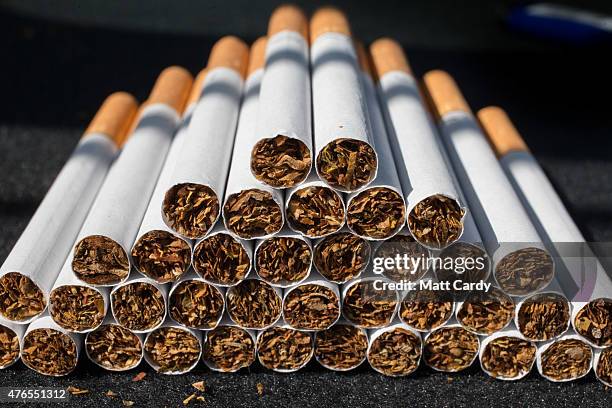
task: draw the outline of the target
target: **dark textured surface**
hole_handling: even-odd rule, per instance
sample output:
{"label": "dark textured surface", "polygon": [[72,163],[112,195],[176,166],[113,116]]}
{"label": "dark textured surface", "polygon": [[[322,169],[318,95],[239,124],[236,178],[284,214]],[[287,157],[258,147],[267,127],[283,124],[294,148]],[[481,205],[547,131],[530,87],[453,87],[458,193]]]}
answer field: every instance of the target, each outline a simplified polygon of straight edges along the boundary
{"label": "dark textured surface", "polygon": [[[106,30],[54,24],[14,16],[0,10],[0,47],[5,57],[0,67],[0,259],[4,259],[60,169],[97,106],[108,93],[120,89],[132,92],[142,101],[159,71],[167,65],[182,64],[195,73],[203,66],[215,36],[179,36]],[[612,241],[612,117],[609,113],[612,65],[601,57],[611,49],[577,49],[538,43],[526,50],[503,51],[435,50],[408,45],[406,49],[414,69],[419,75],[432,68],[443,68],[454,74],[474,109],[493,103],[506,108],[555,185],[587,239],[595,241]],[[518,383],[500,382],[488,378],[474,366],[466,372],[450,376],[423,368],[415,375],[401,379],[388,379],[364,367],[346,374],[325,371],[314,362],[298,373],[286,375],[269,373],[258,366],[234,375],[214,374],[200,365],[194,373],[177,377],[155,375],[144,363],[140,368],[149,374],[143,381],[134,383],[130,380],[140,369],[125,373],[108,373],[83,362],[75,373],[64,379],[45,378],[26,369],[21,363],[0,373],[0,385],[5,386],[75,386],[90,390],[90,394],[73,398],[82,406],[121,406],[121,399],[147,403],[151,406],[178,406],[183,399],[196,391],[190,384],[204,379],[209,389],[204,395],[210,406],[328,406],[334,404],[342,406],[420,405],[432,407],[474,405],[506,407],[511,406],[610,407],[611,395],[591,374],[578,382],[558,385],[547,382],[534,373]],[[366,26],[360,25],[368,17],[353,9],[355,32],[362,27],[368,42],[379,35],[402,31],[396,24],[387,30],[383,21]],[[110,389],[121,396],[111,400],[103,394]],[[264,397],[257,396],[256,383],[264,384]],[[260,22],[260,31],[265,31],[265,22]]]}

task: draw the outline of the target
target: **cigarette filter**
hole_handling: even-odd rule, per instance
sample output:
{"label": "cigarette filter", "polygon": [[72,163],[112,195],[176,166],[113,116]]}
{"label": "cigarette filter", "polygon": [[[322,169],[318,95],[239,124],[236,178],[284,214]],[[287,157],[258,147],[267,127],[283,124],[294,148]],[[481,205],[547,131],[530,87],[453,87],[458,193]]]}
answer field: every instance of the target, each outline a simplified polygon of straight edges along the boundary
{"label": "cigarette filter", "polygon": [[85,351],[88,359],[98,366],[106,370],[119,372],[129,370],[138,366],[143,358],[143,334],[137,334],[126,328],[119,325],[110,314],[101,325],[93,331],[88,333],[85,338]]}
{"label": "cigarette filter", "polygon": [[171,286],[168,297],[168,312],[170,317],[177,323],[183,326],[193,329],[208,330],[217,327],[223,316],[225,308],[225,298],[223,289],[206,282],[192,271],[190,271]]}
{"label": "cigarette filter", "polygon": [[320,178],[331,187],[346,192],[353,192],[371,183],[377,173],[378,159],[374,149],[365,96],[362,86],[360,70],[348,22],[344,14],[337,9],[326,7],[318,10],[313,16],[310,24],[314,134],[314,142],[316,154],[316,171]]}
{"label": "cigarette filter", "polygon": [[463,224],[466,210],[460,201],[460,197],[437,141],[437,133],[421,97],[417,81],[412,74],[406,58],[400,45],[389,39],[380,39],[371,45],[370,50],[379,81],[379,91],[385,109],[390,142],[394,152],[403,192],[406,196],[408,224],[411,233],[419,243],[433,249],[442,249],[459,239],[463,232]]}
{"label": "cigarette filter", "polygon": [[172,186],[166,193],[162,205],[163,220],[168,226],[181,235],[193,239],[204,237],[213,227],[219,216],[227,180],[246,68],[248,57],[248,47],[239,38],[228,36],[220,39],[214,46],[210,55],[202,91],[202,95],[194,109],[188,131],[177,160],[177,164],[170,178]]}
{"label": "cigarette filter", "polygon": [[173,324],[167,319],[162,326],[147,334],[144,344],[144,359],[154,370],[162,374],[173,375],[179,375],[192,371],[200,360],[202,352],[202,335],[200,331],[181,327]]}
{"label": "cigarette filter", "polygon": [[337,284],[342,284],[359,277],[369,264],[372,250],[369,242],[346,229],[344,229],[319,240],[315,243],[313,261],[317,271],[326,279]]}
{"label": "cigarette filter", "polygon": [[136,333],[148,333],[161,326],[166,317],[168,300],[168,287],[158,283],[149,278],[141,278],[134,274],[129,280],[114,287],[110,294],[111,311],[118,324]]}
{"label": "cigarette filter", "polygon": [[226,294],[226,306],[230,319],[239,326],[246,329],[262,330],[272,326],[278,321],[282,313],[282,303],[281,290],[270,285],[262,280],[251,278],[243,281],[238,284],[227,289]]}
{"label": "cigarette filter", "polygon": [[259,116],[255,127],[256,131],[251,140],[250,165],[252,173],[257,180],[276,188],[286,188],[296,186],[305,180],[311,170],[312,156],[311,90],[309,68],[308,23],[302,11],[295,6],[285,5],[276,9],[270,18],[268,30],[268,41],[265,53],[265,70],[261,79],[261,86]]}
{"label": "cigarette filter", "polygon": [[368,347],[368,338],[366,330],[355,326],[343,320],[340,320],[328,329],[315,332],[314,347],[314,355],[316,360],[324,367],[333,371],[347,371],[355,369],[365,361]]}
{"label": "cigarette filter", "polygon": [[310,276],[312,265],[313,251],[310,241],[301,235],[285,229],[284,231],[266,239],[258,241],[255,248],[255,257],[254,267],[257,274],[261,279],[273,286],[284,288],[301,283]]}
{"label": "cigarette filter", "polygon": [[541,376],[553,382],[563,382],[574,381],[587,375],[592,368],[593,354],[591,346],[579,336],[571,331],[561,337],[544,343],[538,347],[536,365]]}
{"label": "cigarette filter", "polygon": [[458,372],[470,367],[478,355],[480,347],[480,340],[477,335],[468,331],[459,325],[451,321],[446,325],[435,330],[427,334],[424,339],[423,352],[423,357],[426,364],[430,367],[437,371],[446,372]]}
{"label": "cigarette filter", "polygon": [[304,367],[311,359],[314,353],[313,338],[313,334],[297,330],[288,326],[281,320],[270,327],[258,332],[257,339],[257,354],[260,364],[266,368],[277,372],[286,373],[294,372]]}
{"label": "cigarette filter", "polygon": [[14,364],[19,358],[21,354],[23,339],[27,326],[13,322],[0,318],[0,370],[7,368]]}
{"label": "cigarette filter", "polygon": [[480,364],[482,369],[485,373],[493,378],[506,381],[515,381],[523,378],[529,374],[535,362],[537,349],[536,345],[531,341],[524,339],[520,332],[511,327],[486,337],[482,341],[479,354]]}
{"label": "cigarette filter", "polygon": [[490,335],[507,327],[513,320],[515,313],[515,304],[514,300],[500,289],[492,285],[488,291],[476,290],[469,292],[464,300],[457,304],[456,318],[458,322],[462,327],[471,332],[480,335]]}
{"label": "cigarette filter", "polygon": [[105,100],[97,113],[17,242],[0,268],[0,314],[9,320],[24,323],[30,322],[44,311],[47,305],[48,294],[73,243],[94,199],[115,156],[136,111],[136,102],[132,96],[126,93],[119,92],[111,95]]}
{"label": "cigarette filter", "polygon": [[605,385],[612,388],[612,348],[608,348],[595,350],[595,353],[593,361],[593,370],[595,373],[597,378]]}
{"label": "cigarette filter", "polygon": [[524,296],[535,292],[547,286],[553,278],[554,270],[552,257],[544,247],[536,230],[522,206],[518,197],[497,161],[493,152],[456,85],[449,75],[441,71],[432,71],[425,76],[425,83],[437,115],[447,151],[472,212],[488,253],[492,258],[494,277],[499,287],[512,296]]}
{"label": "cigarette filter", "polygon": [[358,327],[370,329],[386,327],[392,322],[400,301],[399,294],[396,290],[392,290],[382,285],[392,282],[381,276],[376,277],[370,276],[358,278],[343,285],[342,290],[342,316],[351,323]]}
{"label": "cigarette filter", "polygon": [[208,368],[214,371],[223,372],[235,372],[243,368],[250,367],[256,358],[256,335],[254,331],[241,328],[235,324],[226,316],[221,324],[207,333],[206,339],[203,345],[202,359]]}
{"label": "cigarette filter", "polygon": [[420,333],[400,322],[396,322],[390,326],[370,331],[370,337],[367,352],[367,358],[370,365],[374,370],[384,375],[392,377],[398,377],[410,375],[418,368],[421,359],[423,346]]}

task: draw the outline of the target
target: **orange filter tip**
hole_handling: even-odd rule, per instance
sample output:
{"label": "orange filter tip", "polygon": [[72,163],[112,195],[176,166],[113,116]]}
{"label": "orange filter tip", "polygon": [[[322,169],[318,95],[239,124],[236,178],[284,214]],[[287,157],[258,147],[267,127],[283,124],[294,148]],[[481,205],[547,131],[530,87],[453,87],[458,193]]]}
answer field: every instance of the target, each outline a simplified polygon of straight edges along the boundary
{"label": "orange filter tip", "polygon": [[400,44],[395,40],[388,38],[380,38],[370,45],[370,52],[375,74],[377,78],[380,78],[387,73],[393,71],[401,71],[410,74],[412,74],[407,58]]}
{"label": "orange filter tip", "polygon": [[153,104],[160,103],[168,105],[181,114],[185,106],[186,100],[190,92],[193,82],[193,76],[185,69],[178,66],[172,66],[163,70],[158,77],[153,87],[147,102],[149,104]]}
{"label": "orange filter tip", "polygon": [[119,146],[127,133],[136,114],[138,108],[138,104],[136,100],[131,94],[124,92],[115,92],[106,98],[87,128],[83,137],[93,133],[100,133],[104,134],[114,141],[117,146]]}
{"label": "orange filter tip", "polygon": [[482,109],[476,114],[484,131],[498,157],[501,157],[513,151],[530,151],[517,130],[504,110],[495,106],[490,106]]}
{"label": "orange filter tip", "polygon": [[236,36],[225,36],[220,39],[214,44],[209,57],[207,68],[210,70],[215,68],[224,67],[236,70],[244,79],[248,63],[249,51],[247,44]]}
{"label": "orange filter tip", "polygon": [[275,9],[270,18],[268,26],[268,36],[272,36],[283,31],[293,31],[298,33],[308,40],[308,20],[304,12],[297,6],[290,4],[282,5]]}
{"label": "orange filter tip", "polygon": [[310,23],[310,38],[313,43],[319,36],[328,32],[334,32],[346,35],[351,36],[350,26],[346,15],[340,10],[334,7],[322,7],[317,10],[312,17]]}
{"label": "orange filter tip", "polygon": [[429,95],[431,104],[438,118],[442,117],[446,114],[453,111],[463,111],[471,114],[471,110],[455,81],[449,74],[444,71],[438,70],[434,70],[427,73],[424,77],[424,84]]}
{"label": "orange filter tip", "polygon": [[265,57],[267,42],[267,37],[260,37],[252,44],[251,49],[249,55],[249,62],[248,66],[247,75],[248,76],[259,69],[264,67],[265,63]]}
{"label": "orange filter tip", "polygon": [[185,105],[185,109],[186,108],[197,102],[200,98],[202,91],[203,86],[206,76],[208,70],[205,68],[200,71],[195,78]]}

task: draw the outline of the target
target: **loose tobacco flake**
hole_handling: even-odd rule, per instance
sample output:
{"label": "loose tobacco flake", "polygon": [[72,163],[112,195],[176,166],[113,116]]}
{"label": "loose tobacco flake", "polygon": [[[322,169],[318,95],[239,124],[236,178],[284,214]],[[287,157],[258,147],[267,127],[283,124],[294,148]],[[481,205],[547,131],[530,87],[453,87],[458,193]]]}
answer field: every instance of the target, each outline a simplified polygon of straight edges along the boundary
{"label": "loose tobacco flake", "polygon": [[208,332],[206,341],[203,347],[203,359],[212,366],[224,372],[235,372],[242,368],[248,367],[254,362],[256,353],[255,346],[255,342],[248,332],[241,328],[233,326],[220,326]]}
{"label": "loose tobacco flake", "polygon": [[105,324],[88,334],[85,343],[86,350],[89,357],[97,364],[109,370],[127,370],[135,367],[140,363],[143,351],[142,344],[138,336],[137,336],[129,330],[116,324]]}
{"label": "loose tobacco flake", "polygon": [[159,230],[154,230],[146,233],[141,236],[133,247],[131,254],[136,268],[141,272],[152,279],[160,283],[166,283],[175,281],[186,272],[190,265],[191,261],[191,249],[189,245],[186,241],[167,231]]}
{"label": "loose tobacco flake", "polygon": [[362,238],[350,232],[338,232],[324,238],[316,244],[314,251],[314,256],[313,261],[319,273],[327,279],[333,282],[340,283],[344,283],[360,275],[369,262],[371,254],[371,248],[368,242]]}
{"label": "loose tobacco flake", "polygon": [[174,186],[167,191],[162,206],[162,210],[165,218],[171,228],[183,236],[194,239],[202,237],[211,229],[218,217],[220,208],[219,200],[215,192],[209,187],[204,185],[193,183],[182,183]]}
{"label": "loose tobacco flake", "polygon": [[507,293],[514,296],[520,296],[527,295],[546,286],[552,280],[554,273],[553,261],[550,255],[545,251],[541,249],[533,247],[528,247],[512,252],[500,260],[495,269],[495,277],[502,290]]}
{"label": "loose tobacco flake", "polygon": [[206,388],[205,382],[204,381],[200,381],[192,384],[193,387],[199,391],[204,392],[205,392]]}
{"label": "loose tobacco flake", "polygon": [[541,364],[542,374],[547,377],[557,381],[576,379],[581,377],[587,374],[591,367],[592,355],[592,350],[590,346],[584,342],[580,340],[570,338],[556,341],[541,354]]}
{"label": "loose tobacco flake", "polygon": [[528,339],[536,341],[543,341],[551,339],[561,335],[566,331],[569,325],[570,317],[569,302],[564,296],[554,293],[548,292],[531,296],[523,301],[518,311],[518,330]]}
{"label": "loose tobacco flake", "polygon": [[263,281],[255,279],[248,279],[228,289],[226,301],[228,312],[233,321],[243,327],[257,329],[261,329],[270,325],[277,321],[281,314],[282,309],[280,296],[277,293],[269,284]]}
{"label": "loose tobacco flake", "polygon": [[231,232],[244,239],[250,239],[264,236],[276,233],[282,228],[283,222],[282,210],[279,204],[274,199],[271,193],[267,191],[258,189],[247,189],[228,197],[224,206],[224,215],[227,227]]}
{"label": "loose tobacco flake", "polygon": [[388,238],[396,233],[403,226],[405,219],[405,208],[404,201],[399,193],[394,190],[387,187],[374,187],[365,190],[358,194],[351,200],[347,209],[347,224],[356,234],[373,239],[383,239]]}
{"label": "loose tobacco flake", "polygon": [[316,333],[314,348],[314,353],[318,361],[325,367],[336,370],[348,370],[356,367],[362,363],[366,357],[368,342],[367,336],[364,330],[351,325],[343,324],[337,324],[327,329]]}
{"label": "loose tobacco flake", "polygon": [[268,369],[279,370],[296,370],[306,365],[312,356],[313,352],[312,338],[309,334],[288,328],[276,327],[265,329],[261,334],[257,340],[258,357],[261,364]]}
{"label": "loose tobacco flake", "polygon": [[460,327],[443,327],[435,330],[426,338],[424,346],[424,358],[427,364],[438,370],[446,372],[457,372],[465,369],[470,366],[478,354],[479,346],[479,340],[476,334],[474,334]]}
{"label": "loose tobacco flake", "polygon": [[96,285],[107,285],[117,284],[124,280],[129,274],[130,266],[127,253],[118,243],[109,237],[98,235],[93,235],[84,238],[75,246],[72,264],[72,268],[76,276],[83,281],[89,284]]}
{"label": "loose tobacco flake", "polygon": [[395,259],[398,257],[408,259],[408,263],[394,264],[392,268],[385,268],[382,275],[391,280],[397,282],[407,281],[411,282],[415,282],[423,278],[428,271],[426,261],[429,256],[429,251],[410,236],[406,235],[398,235],[384,241],[376,250],[374,256],[376,258],[386,258]]}
{"label": "loose tobacco flake", "polygon": [[224,300],[220,291],[212,285],[198,280],[184,280],[177,285],[172,292],[169,299],[169,308],[170,316],[177,322],[190,328],[199,329],[209,329],[214,328],[220,319],[224,309]]}
{"label": "loose tobacco flake", "polygon": [[398,303],[396,291],[386,290],[376,290],[375,280],[370,279],[360,281],[353,284],[348,289],[344,298],[342,311],[345,318],[359,327],[369,328],[384,327],[392,321]]}
{"label": "loose tobacco flake", "polygon": [[273,237],[267,239],[258,247],[255,261],[258,275],[267,282],[273,284],[281,284],[285,285],[299,282],[307,277],[310,271],[312,256],[312,252],[309,245],[302,239],[291,237]]}
{"label": "loose tobacco flake", "polygon": [[574,319],[574,324],[576,331],[594,344],[601,347],[607,347],[612,346],[612,301],[604,298],[599,298],[591,301],[578,312]]}
{"label": "loose tobacco flake", "polygon": [[69,386],[68,385],[67,390],[71,395],[79,395],[88,394],[89,392],[89,390],[85,389],[81,389],[77,387],[73,386]]}
{"label": "loose tobacco flake", "polygon": [[0,277],[0,313],[6,318],[10,320],[17,321],[26,320],[42,313],[46,306],[45,296],[38,286],[28,277],[17,272],[10,272]]}
{"label": "loose tobacco flake", "polygon": [[368,353],[368,359],[372,367],[387,376],[405,376],[414,372],[418,367],[422,352],[420,338],[412,332],[400,327],[398,327],[384,332],[374,339]]}
{"label": "loose tobacco flake", "polygon": [[256,388],[257,388],[257,392],[260,397],[263,396],[264,392],[264,385],[261,383],[257,383]]}
{"label": "loose tobacco flake", "polygon": [[251,159],[251,170],[256,179],[271,186],[279,188],[286,188],[295,186],[302,182],[307,176],[310,170],[311,164],[311,154],[309,149],[304,143],[297,139],[281,135],[275,136],[277,137],[260,140],[253,148]]}
{"label": "loose tobacco flake", "polygon": [[24,338],[23,342],[22,361],[29,367],[42,374],[53,376],[60,376],[68,374],[76,368],[77,362],[77,346],[71,337],[55,329],[43,328],[31,330]]}
{"label": "loose tobacco flake", "polygon": [[159,325],[163,320],[166,314],[166,310],[164,298],[160,290],[153,284],[146,282],[132,282],[120,287],[113,292],[111,296],[111,300],[113,308],[113,312],[119,324],[131,330],[137,330],[141,331],[150,329]]}
{"label": "loose tobacco flake", "polygon": [[459,238],[463,230],[463,217],[466,211],[461,208],[456,200],[440,194],[437,194],[426,198],[418,203],[408,215],[408,226],[411,232],[416,239],[425,246],[440,249],[444,248]]}
{"label": "loose tobacco flake", "polygon": [[136,376],[132,378],[132,382],[137,382],[141,381],[146,377],[146,373],[145,372],[141,372],[136,375]]}
{"label": "loose tobacco flake", "polygon": [[408,292],[400,305],[400,319],[409,326],[421,331],[430,331],[446,323],[451,317],[453,310],[453,299],[451,293],[429,290],[417,290]]}
{"label": "loose tobacco flake", "polygon": [[501,336],[489,342],[485,347],[482,353],[481,360],[483,367],[492,377],[502,379],[512,379],[522,377],[530,372],[536,357],[536,347],[532,342],[515,337],[509,336]]}
{"label": "loose tobacco flake", "polygon": [[283,303],[283,315],[286,322],[294,328],[304,330],[323,330],[328,328],[336,322],[340,315],[340,300],[338,295],[331,289],[326,286],[314,283],[299,285],[290,291],[286,296]]}
{"label": "loose tobacco flake", "polygon": [[174,327],[163,327],[155,330],[148,336],[145,345],[145,351],[153,363],[158,367],[157,371],[164,373],[184,372],[188,370],[196,364],[200,356],[201,350],[200,344],[197,338],[187,330]]}
{"label": "loose tobacco flake", "polygon": [[249,271],[251,265],[251,261],[247,252],[240,242],[229,234],[225,233],[218,233],[202,240],[195,248],[193,262],[195,271],[203,278],[215,284],[228,285],[236,284],[244,279]]}
{"label": "loose tobacco flake", "polygon": [[368,184],[374,178],[377,168],[377,157],[375,151],[369,144],[359,140],[347,138],[341,138],[328,143],[319,153],[316,159],[317,170],[320,177],[331,186],[342,191],[354,191]]}
{"label": "loose tobacco flake", "polygon": [[0,368],[4,368],[10,365],[16,361],[19,357],[20,349],[19,339],[16,333],[11,329],[0,324]]}
{"label": "loose tobacco flake", "polygon": [[321,237],[333,233],[340,229],[344,221],[345,213],[343,201],[339,194],[330,188],[319,186],[310,186],[299,189],[292,194],[287,206],[287,221],[293,229],[309,237]]}
{"label": "loose tobacco flake", "polygon": [[49,308],[50,314],[55,322],[64,329],[78,332],[93,329],[100,325],[104,319],[105,315],[105,304],[103,295],[97,290],[90,287],[79,285],[65,285],[55,289],[50,293]]}
{"label": "loose tobacco flake", "polygon": [[489,291],[480,291],[478,290],[470,292],[463,303],[462,307],[458,310],[457,319],[466,329],[478,334],[491,334],[502,329],[508,325],[513,318],[515,309],[514,300],[497,288],[491,287]]}

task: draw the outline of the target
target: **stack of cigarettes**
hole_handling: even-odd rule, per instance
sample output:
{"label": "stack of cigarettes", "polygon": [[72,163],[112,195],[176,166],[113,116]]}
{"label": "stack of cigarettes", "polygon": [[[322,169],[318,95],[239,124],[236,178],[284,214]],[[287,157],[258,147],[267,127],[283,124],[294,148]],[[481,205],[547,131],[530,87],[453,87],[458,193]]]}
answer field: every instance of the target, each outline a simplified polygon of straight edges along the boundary
{"label": "stack of cigarettes", "polygon": [[474,115],[450,75],[440,71],[427,73],[422,87],[398,42],[381,38],[366,48],[355,39],[346,16],[336,8],[319,8],[310,19],[296,6],[281,6],[272,13],[266,35],[249,46],[237,37],[222,37],[212,48],[206,67],[194,78],[182,67],[164,69],[138,112],[136,100],[123,92],[108,97],[0,270],[0,370],[19,360],[43,375],[62,376],[74,371],[83,347],[88,360],[108,371],[135,369],[143,360],[159,373],[172,375],[190,372],[200,361],[213,371],[236,372],[257,362],[270,371],[295,372],[314,360],[331,371],[349,371],[365,363],[383,375],[396,377],[414,374],[421,362],[439,372],[461,372],[478,360],[484,373],[499,380],[519,380],[536,367],[544,378],[558,382],[577,380],[592,371],[605,384],[612,386],[612,281],[596,260],[590,288],[581,281],[581,272],[555,242],[585,243],[550,183],[505,114],[495,107]]}

